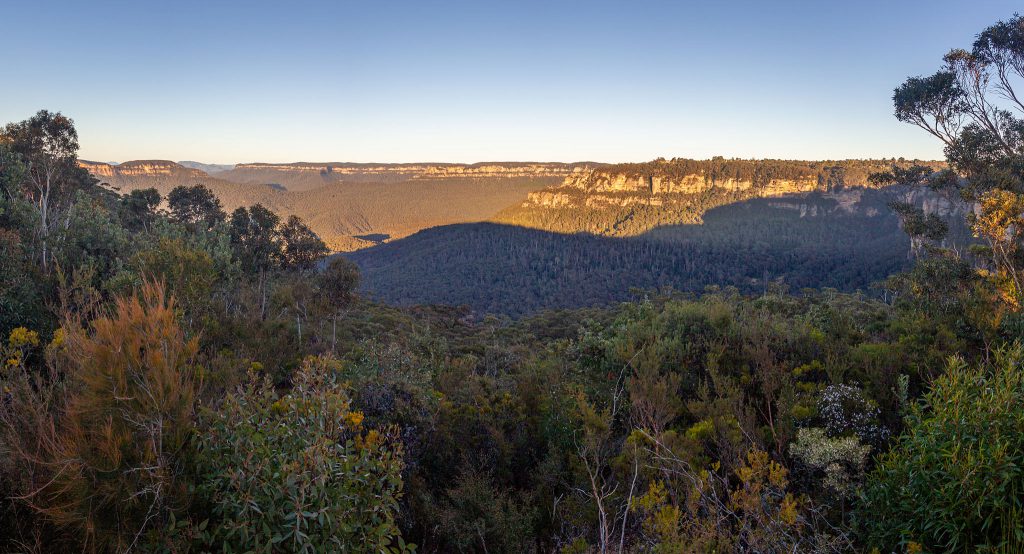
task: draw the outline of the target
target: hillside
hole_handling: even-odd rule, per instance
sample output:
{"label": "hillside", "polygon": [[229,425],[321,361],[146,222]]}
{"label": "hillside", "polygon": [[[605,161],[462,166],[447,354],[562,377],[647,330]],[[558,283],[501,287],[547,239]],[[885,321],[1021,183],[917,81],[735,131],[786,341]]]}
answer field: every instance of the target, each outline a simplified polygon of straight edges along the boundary
{"label": "hillside", "polygon": [[774,197],[796,193],[840,191],[849,188],[870,187],[869,174],[887,169],[893,164],[908,165],[916,163],[938,168],[940,163],[897,160],[861,160],[817,161],[714,159],[694,160],[677,158],[670,160],[659,159],[651,162],[607,165],[573,173],[560,184],[530,193],[525,201],[502,211],[494,218],[497,222],[565,233],[584,232],[607,236],[636,236],[659,226],[700,223],[704,213],[713,208],[753,198]]}
{"label": "hillside", "polygon": [[407,235],[434,226],[487,220],[503,208],[523,201],[528,193],[560,182],[574,171],[581,171],[586,165],[553,163],[420,164],[347,164],[343,163],[241,164],[228,171],[216,171],[213,175],[169,161],[132,161],[117,165],[80,161],[81,165],[110,187],[121,192],[153,187],[165,196],[175,186],[202,183],[215,192],[227,210],[259,203],[284,216],[295,214],[301,217],[336,251],[349,251]]}
{"label": "hillside", "polygon": [[853,189],[831,193],[812,192],[749,200],[713,209],[704,214],[703,223],[662,226],[635,237],[607,237],[588,234],[564,234],[499,224],[452,225],[423,231],[401,240],[349,255],[361,268],[365,293],[383,301],[404,305],[424,303],[465,304],[477,311],[520,315],[541,309],[603,305],[631,298],[630,288],[699,291],[710,285],[737,287],[742,292],[759,292],[772,283],[787,285],[791,290],[828,287],[848,291],[862,289],[910,265],[908,240],[887,204],[896,199],[913,202],[948,218],[963,215],[921,192],[894,187],[885,190]]}

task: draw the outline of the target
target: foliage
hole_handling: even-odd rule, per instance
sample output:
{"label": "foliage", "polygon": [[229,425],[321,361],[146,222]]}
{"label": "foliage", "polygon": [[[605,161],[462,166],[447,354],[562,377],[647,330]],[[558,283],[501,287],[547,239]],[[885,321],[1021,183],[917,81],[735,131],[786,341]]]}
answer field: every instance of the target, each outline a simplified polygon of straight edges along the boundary
{"label": "foliage", "polygon": [[210,300],[209,293],[218,278],[213,260],[209,253],[201,249],[191,247],[178,238],[159,238],[153,247],[138,251],[131,263],[139,276],[159,276],[164,282],[169,292],[174,296],[189,315],[198,315],[203,313]]}
{"label": "foliage", "polygon": [[910,410],[905,432],[891,451],[883,455],[864,493],[860,519],[867,542],[882,549],[904,547],[913,541],[934,552],[958,552],[968,549],[981,552],[1017,552],[1024,544],[1024,435],[1024,373],[1021,369],[1023,353],[1019,346],[998,352],[991,366],[969,365],[962,359],[952,358],[921,403]]}
{"label": "foliage", "polygon": [[280,218],[260,204],[256,204],[250,208],[239,207],[232,213],[229,221],[232,243],[238,251],[244,267],[250,271],[266,271],[280,264],[281,250],[281,238],[278,229]]}
{"label": "foliage", "polygon": [[[937,176],[923,175],[895,175],[894,179],[945,191],[948,197],[978,204],[977,214],[971,214],[968,219],[976,236],[984,241],[985,247],[974,251],[992,273],[992,279],[1015,310],[1019,309],[1024,288],[1024,252],[1021,247],[1020,214],[1024,207],[1020,196],[1024,188],[1024,119],[1024,104],[1014,87],[1024,75],[1024,18],[1017,15],[1008,20],[997,22],[979,34],[970,51],[959,49],[951,50],[944,58],[944,66],[932,76],[910,78],[895,90],[893,98],[897,118],[922,128],[945,143],[948,166],[957,174],[941,173]],[[917,229],[933,238],[943,234],[932,226],[933,230]]]}
{"label": "foliage", "polygon": [[789,552],[846,552],[852,545],[847,537],[814,529],[814,510],[806,502],[788,491],[788,471],[763,451],[751,449],[735,472],[736,483],[730,489],[728,480],[711,469],[687,476],[693,487],[675,504],[670,500],[669,491],[661,481],[655,481],[644,495],[637,499],[634,509],[642,515],[644,530],[654,552],[715,552],[719,551],[776,553]]}
{"label": "foliage", "polygon": [[179,223],[191,226],[197,229],[205,230],[210,229],[225,219],[220,200],[205,185],[198,184],[191,186],[178,186],[169,192],[167,199],[171,219]]}
{"label": "foliage", "polygon": [[870,452],[871,446],[862,444],[857,436],[830,437],[823,428],[807,428],[798,430],[796,440],[789,446],[792,456],[813,471],[823,473],[823,485],[828,492],[843,497],[850,495],[855,487],[862,481]]}
{"label": "foliage", "polygon": [[149,230],[156,219],[157,215],[156,211],[161,201],[161,196],[155,188],[133,190],[121,197],[119,201],[119,211],[123,222],[126,228],[136,232]]}
{"label": "foliage", "polygon": [[[36,212],[33,246],[41,266],[45,271],[50,266],[50,235],[61,222],[59,217],[68,206],[75,192],[91,182],[87,172],[77,166],[78,136],[72,120],[58,112],[52,113],[46,110],[41,110],[28,120],[6,125],[0,135],[0,143],[18,156],[24,170],[18,172],[19,182],[8,182],[9,194],[15,194],[30,201]],[[5,162],[6,180],[11,180],[11,174]]]}
{"label": "foliage", "polygon": [[35,328],[41,327],[46,318],[46,312],[37,289],[33,284],[32,278],[33,274],[32,267],[24,262],[25,254],[23,245],[17,233],[6,229],[0,229],[0,333],[5,333],[19,325],[25,325]]}
{"label": "foliage", "polygon": [[206,547],[227,552],[338,552],[357,551],[398,552],[412,549],[399,536],[395,520],[401,488],[401,448],[380,431],[363,429],[363,413],[351,410],[347,391],[334,375],[331,359],[308,359],[296,373],[290,390],[279,399],[268,381],[255,375],[227,398],[216,412],[206,413],[207,422],[199,444],[200,482],[198,494],[209,507],[213,523],[202,540]]}
{"label": "foliage", "polygon": [[493,488],[487,477],[470,468],[456,480],[447,492],[448,501],[440,513],[441,533],[450,539],[451,547],[461,552],[474,551],[478,548],[487,552],[520,553],[530,551],[532,547],[537,507],[532,506],[528,499],[517,499],[505,490]]}
{"label": "foliage", "polygon": [[111,278],[122,269],[122,260],[128,251],[129,233],[121,226],[116,217],[99,199],[91,197],[82,191],[78,191],[66,215],[64,226],[54,234],[53,257],[60,267],[76,268],[89,267],[94,270],[94,287],[101,288],[106,280]]}
{"label": "foliage", "polygon": [[[16,402],[5,405],[2,414],[3,441],[14,461],[26,469],[21,485],[23,500],[56,525],[73,529],[89,552],[125,551],[132,549],[149,530],[164,524],[176,513],[182,513],[188,507],[188,491],[183,479],[193,427],[193,409],[199,381],[191,364],[198,344],[185,338],[175,318],[173,301],[167,301],[160,286],[149,282],[142,287],[139,297],[119,298],[109,314],[97,317],[86,330],[69,320],[50,344],[51,360],[61,369],[41,381],[22,363],[9,364],[3,382]],[[10,336],[11,347],[37,346],[38,335],[18,328]]]}
{"label": "foliage", "polygon": [[353,301],[360,279],[358,267],[348,259],[341,257],[335,257],[328,262],[319,277],[320,283],[320,290],[328,297],[331,304],[338,307],[344,307]]}
{"label": "foliage", "polygon": [[299,218],[293,215],[289,217],[279,230],[284,244],[282,255],[284,267],[293,269],[304,270],[312,269],[314,265],[328,253],[328,249],[321,239]]}
{"label": "foliage", "polygon": [[846,384],[829,385],[824,389],[818,402],[818,412],[824,424],[826,433],[830,436],[854,436],[868,443],[879,443],[887,439],[887,430],[879,425],[880,410],[874,402],[866,398],[859,387]]}

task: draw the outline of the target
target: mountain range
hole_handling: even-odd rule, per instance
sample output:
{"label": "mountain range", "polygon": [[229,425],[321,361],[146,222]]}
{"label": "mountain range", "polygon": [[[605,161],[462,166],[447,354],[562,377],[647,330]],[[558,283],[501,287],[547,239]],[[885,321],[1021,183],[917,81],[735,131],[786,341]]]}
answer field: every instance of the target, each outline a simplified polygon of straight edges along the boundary
{"label": "mountain range", "polygon": [[539,163],[431,164],[359,164],[347,163],[239,164],[225,170],[207,172],[197,168],[163,160],[144,160],[114,164],[80,161],[81,165],[112,189],[122,192],[153,187],[165,196],[175,186],[203,183],[218,196],[227,210],[259,203],[283,215],[297,215],[306,220],[334,251],[354,251],[384,240],[393,240],[430,227],[449,224],[485,221],[508,206],[525,200],[529,192],[562,182],[569,174],[588,166],[584,164]]}
{"label": "mountain range", "polygon": [[109,187],[120,192],[153,187],[165,195],[175,186],[202,183],[215,192],[227,210],[259,203],[283,215],[300,215],[336,251],[359,264],[366,294],[394,304],[440,303],[466,306],[473,311],[522,315],[539,308],[588,306],[629,299],[632,288],[698,291],[714,283],[750,292],[776,286],[862,290],[909,264],[909,242],[889,204],[906,201],[952,221],[961,220],[963,208],[925,190],[874,186],[868,176],[896,165],[924,164],[938,170],[940,163],[890,159],[823,161],[713,159],[709,160],[663,159],[637,164],[491,162],[474,164],[248,163],[230,166],[155,160],[110,164],[81,161],[81,165]]}

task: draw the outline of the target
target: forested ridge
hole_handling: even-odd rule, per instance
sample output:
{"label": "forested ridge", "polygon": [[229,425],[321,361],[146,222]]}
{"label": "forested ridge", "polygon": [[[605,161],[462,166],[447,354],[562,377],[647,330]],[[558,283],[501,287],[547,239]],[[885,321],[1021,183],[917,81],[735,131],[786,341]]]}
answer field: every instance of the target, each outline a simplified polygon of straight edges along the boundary
{"label": "forested ridge", "polygon": [[[705,225],[661,230],[641,240],[558,234],[490,225],[435,230],[486,267],[503,254],[553,283],[559,267],[610,279],[633,263],[664,271],[698,253],[711,265],[687,261],[706,291],[645,291],[624,302],[613,281],[599,287],[612,303],[558,310],[557,297],[592,282],[582,278],[537,300],[519,297],[531,314],[516,318],[444,305],[393,306],[359,293],[360,269],[346,257],[334,257],[305,221],[255,204],[226,212],[214,192],[201,185],[113,194],[77,165],[78,135],[69,116],[44,110],[0,129],[0,550],[14,552],[597,552],[966,552],[1011,553],[1024,549],[1024,171],[1024,106],[1011,86],[1024,76],[1024,19],[1015,17],[982,30],[970,50],[953,50],[935,75],[910,78],[893,92],[897,117],[944,141],[948,168],[895,163],[870,175],[873,186],[929,191],[965,208],[947,212],[974,236],[969,246],[957,240],[954,222],[905,196],[876,198],[896,215],[848,214],[827,225],[766,198],[709,212]],[[826,288],[790,293],[782,284],[741,273],[731,251],[796,268],[803,239],[814,235],[845,249],[832,267],[838,280],[877,279],[878,297]],[[392,272],[476,271],[468,261],[424,239],[425,259],[396,257],[380,267]],[[869,257],[874,233],[888,237],[900,228],[907,237],[889,257]],[[494,293],[509,302],[521,276],[491,274]],[[825,261],[812,258],[805,272],[820,281]],[[822,196],[804,203],[829,211],[834,200]],[[443,295],[443,287],[428,276],[423,283]],[[366,267],[366,279],[380,279],[379,268]]]}
{"label": "forested ridge", "polygon": [[814,180],[825,190],[836,188],[864,186],[869,184],[869,177],[873,174],[886,169],[894,164],[909,164],[926,165],[935,169],[941,168],[944,164],[937,162],[925,162],[918,160],[906,160],[902,158],[856,160],[858,159],[813,161],[766,159],[751,160],[717,156],[710,159],[700,160],[683,158],[659,159],[648,162],[611,164],[602,165],[596,170],[609,175],[623,175],[627,177],[658,177],[677,180],[696,175],[712,183],[730,180],[764,184],[771,180]]}
{"label": "forested ridge", "polygon": [[719,156],[706,160],[675,158],[670,160],[660,159],[644,163],[608,164],[574,173],[562,183],[530,194],[527,201],[506,208],[493,217],[493,221],[563,233],[584,232],[601,235],[626,237],[641,235],[659,226],[700,223],[707,212],[718,207],[762,197],[774,197],[813,192],[842,195],[846,190],[878,187],[868,177],[894,167],[926,167],[935,171],[946,167],[944,163],[898,159],[817,161],[727,159]]}

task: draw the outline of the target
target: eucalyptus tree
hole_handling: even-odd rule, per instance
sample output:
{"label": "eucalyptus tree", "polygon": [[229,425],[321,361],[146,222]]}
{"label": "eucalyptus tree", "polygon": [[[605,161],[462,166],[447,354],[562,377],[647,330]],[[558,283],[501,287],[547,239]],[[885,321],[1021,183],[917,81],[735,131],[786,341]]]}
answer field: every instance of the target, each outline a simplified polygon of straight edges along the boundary
{"label": "eucalyptus tree", "polygon": [[52,253],[51,234],[61,222],[59,216],[71,205],[75,190],[85,187],[91,182],[88,173],[77,165],[79,142],[73,120],[59,113],[40,110],[36,115],[24,121],[7,124],[0,133],[0,143],[4,144],[10,152],[16,153],[24,167],[17,191],[34,205],[36,213],[35,237],[38,259],[43,270],[47,271]]}
{"label": "eucalyptus tree", "polygon": [[[988,27],[978,35],[970,50],[954,49],[945,56],[943,65],[934,75],[910,77],[894,91],[895,116],[901,121],[916,125],[943,142],[949,170],[934,173],[921,171],[887,175],[882,180],[926,185],[956,200],[970,203],[975,207],[967,218],[973,232],[985,245],[973,250],[1010,305],[1019,311],[1024,295],[1024,161],[1024,17],[1015,16]],[[921,234],[933,239],[941,235],[941,231],[918,214],[909,214],[919,225]]]}

